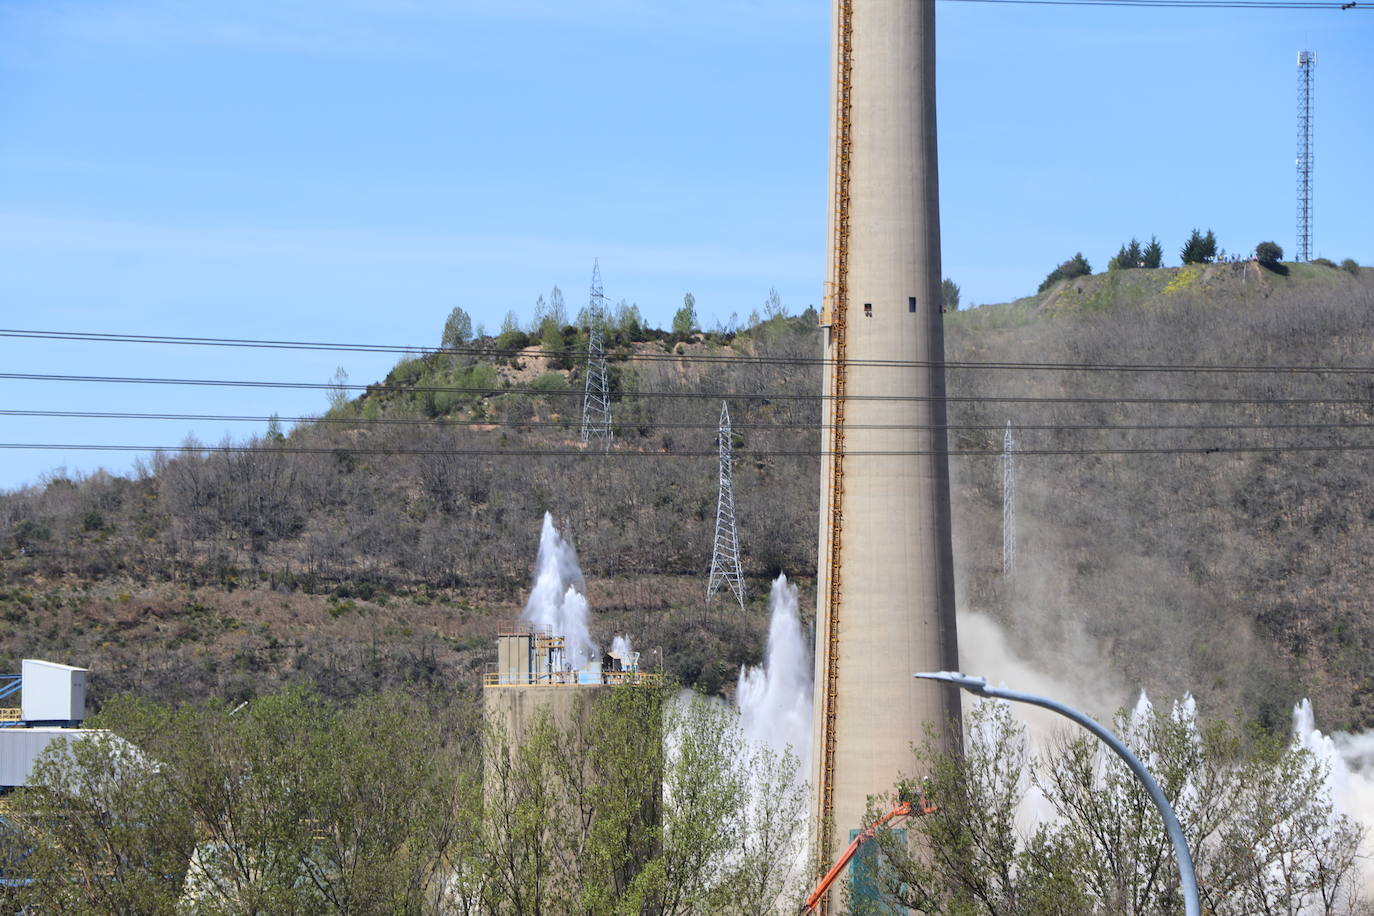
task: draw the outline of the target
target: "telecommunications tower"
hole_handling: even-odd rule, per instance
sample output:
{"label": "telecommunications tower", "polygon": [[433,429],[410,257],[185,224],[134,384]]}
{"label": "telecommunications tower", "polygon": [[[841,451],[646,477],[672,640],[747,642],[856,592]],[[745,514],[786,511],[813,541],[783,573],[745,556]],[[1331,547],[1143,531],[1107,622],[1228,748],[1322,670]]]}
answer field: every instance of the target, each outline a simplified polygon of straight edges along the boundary
{"label": "telecommunications tower", "polygon": [[598,261],[594,261],[594,266],[590,289],[588,346],[586,366],[586,379],[581,430],[581,441],[586,444],[599,439],[609,448],[613,438],[607,377],[608,373],[603,341],[603,334],[606,312],[606,298],[603,291]]}
{"label": "telecommunications tower", "polygon": [[741,568],[739,544],[732,489],[732,432],[727,403],[723,400],[719,428],[719,495],[713,554],[707,590],[707,603],[723,585],[729,586],[742,611],[744,608],[744,585]]}
{"label": "telecommunications tower", "polygon": [[1003,525],[1002,570],[1004,576],[1011,576],[1015,565],[1015,492],[1016,488],[1015,465],[1015,441],[1011,423],[1008,421],[1003,441],[1002,468],[1003,473],[1002,488],[1003,511],[1002,518]]}
{"label": "telecommunications tower", "polygon": [[1308,262],[1311,257],[1312,189],[1313,156],[1311,131],[1312,125],[1313,70],[1316,62],[1316,52],[1305,50],[1298,53],[1298,88],[1297,101],[1298,115],[1297,170],[1297,262]]}

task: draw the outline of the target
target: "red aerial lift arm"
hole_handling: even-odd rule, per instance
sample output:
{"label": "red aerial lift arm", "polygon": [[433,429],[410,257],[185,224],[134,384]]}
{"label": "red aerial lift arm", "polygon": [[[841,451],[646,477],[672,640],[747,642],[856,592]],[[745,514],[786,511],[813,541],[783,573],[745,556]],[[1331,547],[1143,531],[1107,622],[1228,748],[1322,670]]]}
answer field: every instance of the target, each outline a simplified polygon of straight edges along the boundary
{"label": "red aerial lift arm", "polygon": [[902,801],[895,807],[859,833],[853,840],[807,898],[800,913],[807,914],[814,913],[823,897],[834,882],[844,871],[864,843],[874,836],[878,828],[892,821],[907,817],[920,817],[934,813],[936,808],[921,792],[914,792],[912,797]]}

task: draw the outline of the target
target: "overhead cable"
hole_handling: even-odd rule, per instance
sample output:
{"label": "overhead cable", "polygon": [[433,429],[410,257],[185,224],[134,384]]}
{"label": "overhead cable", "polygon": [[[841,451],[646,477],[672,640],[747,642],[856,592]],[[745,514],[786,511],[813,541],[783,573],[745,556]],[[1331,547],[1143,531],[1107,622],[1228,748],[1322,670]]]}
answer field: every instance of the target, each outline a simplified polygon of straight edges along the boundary
{"label": "overhead cable", "polygon": [[[498,359],[582,360],[586,352],[573,349],[530,352],[529,348],[499,348],[477,345],[443,348],[426,348],[410,345],[333,343],[319,342],[33,330],[0,329],[0,337],[91,342],[157,344],[259,349],[281,349],[344,352],[396,353],[421,358],[444,355]],[[1085,363],[949,360],[846,360],[849,367],[914,368],[941,366],[949,370],[980,370],[1073,372],[1209,373],[1274,374],[1374,374],[1374,366],[1312,365],[1120,363]],[[661,361],[680,363],[718,363],[732,365],[770,365],[825,366],[830,361],[817,357],[751,355],[743,354],[620,352],[610,350],[606,355],[612,362]]]}
{"label": "overhead cable", "polygon": [[[265,454],[480,456],[487,457],[654,458],[717,458],[716,450],[676,451],[617,448],[609,450],[594,448],[538,449],[518,448],[433,449],[354,446],[313,447],[282,445],[231,446],[187,445],[167,446],[78,443],[0,443],[1,450],[148,452],[170,454],[260,453]],[[1133,447],[1105,448],[1018,448],[1016,456],[1050,456],[1073,457],[1123,455],[1201,455],[1271,453],[1373,452],[1374,443],[1333,443],[1329,444]],[[997,448],[982,449],[846,451],[846,457],[889,458],[926,456],[944,454],[953,457],[984,457],[1002,459],[1000,443]],[[830,453],[819,449],[741,449],[738,454],[747,458],[794,457],[807,458],[824,457]]]}
{"label": "overhead cable", "polygon": [[[391,417],[361,418],[357,417],[208,414],[0,409],[0,416],[70,419],[153,420],[208,422],[234,422],[342,425],[357,428],[380,426],[402,426],[481,431],[492,427],[518,429],[571,429],[569,422],[489,418],[480,419]],[[1374,429],[1374,422],[1336,422],[1319,423],[1250,422],[1246,423],[1028,423],[1014,424],[1019,431],[1087,432],[1286,430]],[[945,430],[952,432],[1002,431],[1006,424],[953,423],[942,426],[931,424],[870,424],[846,423],[846,429],[889,430]],[[823,422],[732,422],[733,430],[819,431],[830,427]],[[716,430],[719,424],[646,421],[642,424],[654,430]],[[641,424],[632,422],[624,425],[633,427]]]}
{"label": "overhead cable", "polygon": [[[377,384],[361,385],[326,382],[285,382],[258,380],[189,379],[145,377],[93,376],[35,373],[0,373],[0,380],[24,380],[96,383],[343,391],[415,393],[442,393],[490,396],[513,394],[548,397],[555,396],[582,397],[582,392],[573,388],[545,390],[531,387],[414,386]],[[1371,398],[1331,397],[1161,397],[1139,396],[928,395],[860,394],[849,393],[844,396],[846,401],[907,402],[1054,404],[1150,404],[1271,405],[1294,406],[1327,404],[1371,406]],[[773,392],[713,391],[664,391],[631,389],[614,392],[621,397],[662,398],[701,398],[764,401],[798,401],[829,400],[832,395]]]}

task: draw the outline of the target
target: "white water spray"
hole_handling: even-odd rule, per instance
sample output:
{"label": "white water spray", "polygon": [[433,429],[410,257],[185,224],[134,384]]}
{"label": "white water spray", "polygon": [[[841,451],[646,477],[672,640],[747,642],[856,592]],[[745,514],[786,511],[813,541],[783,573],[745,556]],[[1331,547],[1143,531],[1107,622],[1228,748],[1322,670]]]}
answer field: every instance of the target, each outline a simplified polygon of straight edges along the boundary
{"label": "white water spray", "polygon": [[550,627],[553,633],[565,637],[565,659],[575,671],[599,656],[599,649],[590,637],[588,617],[589,609],[585,594],[585,583],[573,545],[559,534],[549,513],[544,514],[532,591],[520,619],[528,622]]}
{"label": "white water spray", "polygon": [[1366,896],[1374,892],[1374,810],[1374,731],[1355,734],[1338,732],[1327,736],[1316,728],[1311,702],[1306,698],[1295,705],[1293,712],[1293,744],[1308,750],[1324,766],[1326,773],[1325,789],[1333,804],[1332,816],[1345,815],[1364,827],[1366,832],[1360,846],[1362,861],[1358,866],[1360,884]]}
{"label": "white water spray", "polygon": [[736,699],[745,736],[752,742],[765,744],[780,754],[789,746],[801,762],[801,771],[805,772],[809,755],[812,709],[812,662],[799,620],[797,591],[782,573],[773,583],[769,598],[770,624],[764,663],[761,667],[741,667]]}

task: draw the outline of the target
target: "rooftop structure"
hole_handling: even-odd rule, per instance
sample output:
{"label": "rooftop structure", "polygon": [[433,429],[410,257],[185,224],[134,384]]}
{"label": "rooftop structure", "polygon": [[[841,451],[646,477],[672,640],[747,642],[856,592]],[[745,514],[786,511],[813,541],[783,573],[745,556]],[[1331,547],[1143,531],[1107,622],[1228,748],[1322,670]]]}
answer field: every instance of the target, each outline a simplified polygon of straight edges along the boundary
{"label": "rooftop structure", "polygon": [[85,717],[85,693],[87,669],[36,659],[23,659],[20,675],[0,675],[0,701],[20,694],[20,706],[0,708],[0,789],[26,785],[38,756],[53,743],[84,739],[97,732],[78,727]]}
{"label": "rooftop structure", "polygon": [[577,670],[566,660],[564,637],[545,625],[521,623],[499,626],[497,638],[497,662],[488,665],[484,675],[484,688],[531,687],[588,687],[627,684],[639,686],[659,686],[662,682],[662,673],[642,671],[640,667],[640,652],[625,652],[626,657],[608,652]]}

